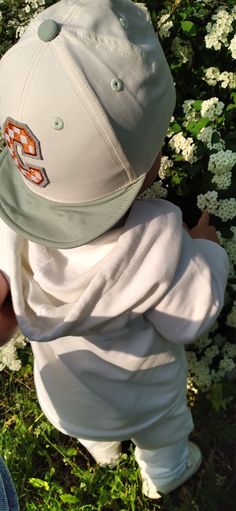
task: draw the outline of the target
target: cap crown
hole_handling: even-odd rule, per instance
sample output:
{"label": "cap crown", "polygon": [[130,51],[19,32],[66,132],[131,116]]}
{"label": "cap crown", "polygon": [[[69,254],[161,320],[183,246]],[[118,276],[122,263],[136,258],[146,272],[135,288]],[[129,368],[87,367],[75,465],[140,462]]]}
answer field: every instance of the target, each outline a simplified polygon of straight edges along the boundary
{"label": "cap crown", "polygon": [[0,215],[7,224],[22,236],[41,244],[58,248],[71,248],[90,242],[111,228],[129,209],[139,192],[150,168],[161,148],[174,107],[175,99],[173,80],[158,39],[154,32],[148,12],[130,0],[62,0],[41,13],[32,21],[19,41],[0,61],[0,120],[8,146],[0,156]]}
{"label": "cap crown", "polygon": [[87,203],[109,195],[128,186],[148,171],[161,147],[174,105],[174,87],[168,66],[147,12],[129,0],[62,0],[43,12],[32,21],[20,40],[2,59],[0,67],[0,121],[4,128],[9,149],[27,187],[37,194],[52,201],[68,203]]}

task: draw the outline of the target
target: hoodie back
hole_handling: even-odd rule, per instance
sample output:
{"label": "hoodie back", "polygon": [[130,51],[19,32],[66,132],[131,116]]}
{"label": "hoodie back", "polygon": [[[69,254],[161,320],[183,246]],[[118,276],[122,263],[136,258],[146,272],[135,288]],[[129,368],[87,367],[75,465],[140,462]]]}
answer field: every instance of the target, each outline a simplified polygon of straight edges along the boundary
{"label": "hoodie back", "polygon": [[163,424],[163,436],[168,422],[168,434],[172,435],[170,416],[179,413],[179,428],[190,428],[191,416],[188,424],[182,424],[181,415],[178,411],[186,391],[186,366],[184,343],[192,342],[208,330],[214,322],[223,305],[228,269],[228,259],[225,251],[216,243],[205,240],[193,240],[183,228],[181,211],[170,202],[159,199],[135,200],[123,227],[112,230],[87,245],[73,249],[63,250],[47,248],[24,239],[1,223],[6,239],[4,254],[0,258],[0,266],[10,280],[14,308],[21,330],[31,341],[34,357],[34,371],[36,388],[40,405],[51,422],[60,430],[72,436],[97,440],[125,439],[158,421]]}

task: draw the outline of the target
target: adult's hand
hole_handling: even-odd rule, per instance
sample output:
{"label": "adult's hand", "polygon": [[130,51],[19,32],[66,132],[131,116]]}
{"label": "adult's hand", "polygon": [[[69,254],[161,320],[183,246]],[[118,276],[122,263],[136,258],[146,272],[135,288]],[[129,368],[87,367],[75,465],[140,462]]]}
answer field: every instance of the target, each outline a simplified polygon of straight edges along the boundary
{"label": "adult's hand", "polygon": [[17,322],[15,314],[13,309],[9,285],[6,279],[0,270],[0,347],[7,343],[13,335],[15,331],[17,326]]}

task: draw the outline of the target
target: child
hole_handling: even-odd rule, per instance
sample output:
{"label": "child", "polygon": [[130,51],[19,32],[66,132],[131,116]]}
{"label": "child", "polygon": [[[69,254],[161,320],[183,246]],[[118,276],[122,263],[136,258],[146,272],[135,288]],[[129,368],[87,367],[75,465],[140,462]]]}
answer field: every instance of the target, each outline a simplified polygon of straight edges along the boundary
{"label": "child", "polygon": [[135,457],[141,469],[144,495],[156,499],[178,487],[199,468],[202,452],[187,439],[193,427],[191,414],[186,404],[186,361],[184,343],[192,342],[209,329],[216,319],[223,305],[228,268],[228,259],[205,212],[196,227],[189,232],[183,227],[180,209],[166,200],[141,200],[136,197],[157,178],[163,141],[174,109],[175,97],[172,77],[147,11],[129,0],[63,0],[43,12],[33,20],[20,40],[2,59],[0,69],[0,120],[7,145],[0,159],[0,206],[2,243],[0,261],[2,275],[10,284],[14,311],[21,330],[32,342],[35,385],[40,405],[51,423],[62,432],[79,439],[88,449],[98,463],[112,465],[118,461],[122,440],[132,439],[135,445]]}

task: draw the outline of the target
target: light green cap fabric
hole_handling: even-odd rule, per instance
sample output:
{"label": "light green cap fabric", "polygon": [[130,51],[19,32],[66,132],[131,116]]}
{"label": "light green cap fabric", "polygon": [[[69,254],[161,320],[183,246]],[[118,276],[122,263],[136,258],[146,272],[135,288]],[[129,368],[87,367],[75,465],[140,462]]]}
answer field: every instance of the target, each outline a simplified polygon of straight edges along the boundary
{"label": "light green cap fabric", "polygon": [[53,20],[48,19],[41,23],[38,29],[38,35],[41,40],[45,42],[49,42],[56,38],[60,31],[60,25]]}
{"label": "light green cap fabric", "polygon": [[58,248],[71,248],[85,244],[103,234],[105,225],[107,230],[112,227],[123,214],[127,211],[137,195],[144,181],[142,177],[124,190],[117,191],[108,198],[104,198],[85,205],[57,203],[37,196],[22,183],[22,179],[6,148],[0,156],[0,169],[1,189],[0,193],[1,203],[1,218],[14,230],[26,238],[37,243]]}

